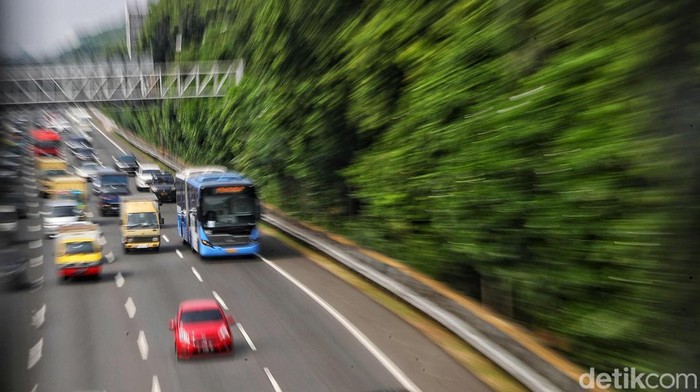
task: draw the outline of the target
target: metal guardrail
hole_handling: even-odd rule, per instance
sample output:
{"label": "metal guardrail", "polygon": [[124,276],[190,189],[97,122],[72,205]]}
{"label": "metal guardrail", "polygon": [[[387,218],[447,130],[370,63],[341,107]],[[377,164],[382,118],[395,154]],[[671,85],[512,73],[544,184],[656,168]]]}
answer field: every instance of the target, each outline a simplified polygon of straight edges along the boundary
{"label": "metal guardrail", "polygon": [[[536,392],[583,391],[578,383],[560,370],[523,346],[513,338],[473,313],[423,283],[399,270],[339,243],[270,211],[263,213],[263,221],[330,257],[356,272],[410,304],[435,320],[478,350],[529,389]],[[132,134],[126,134],[115,124],[112,129],[142,151],[167,165],[174,170],[180,170],[185,164],[170,157],[166,157],[153,147],[139,140]],[[93,111],[105,121],[112,124],[113,122],[97,111]]]}
{"label": "metal guardrail", "polygon": [[137,101],[171,99],[217,97],[223,97],[231,83],[239,84],[243,75],[244,65],[243,60],[225,62],[208,62],[163,64],[124,62],[72,65],[55,65],[0,68],[0,105],[22,105]]}

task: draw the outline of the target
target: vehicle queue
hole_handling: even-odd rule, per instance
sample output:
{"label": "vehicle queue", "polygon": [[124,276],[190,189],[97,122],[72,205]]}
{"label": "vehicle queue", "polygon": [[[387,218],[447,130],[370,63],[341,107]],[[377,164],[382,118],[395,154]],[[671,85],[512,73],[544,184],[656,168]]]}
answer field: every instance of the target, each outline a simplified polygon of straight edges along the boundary
{"label": "vehicle queue", "polygon": [[[161,227],[164,223],[160,208],[163,202],[177,202],[176,178],[153,163],[141,163],[132,153],[115,157],[112,168],[105,167],[99,159],[86,132],[63,122],[59,125],[46,123],[47,115],[37,129],[25,124],[24,137],[10,144],[18,157],[27,156],[33,163],[40,197],[44,199],[40,213],[44,235],[53,240],[56,277],[62,282],[74,278],[100,278],[106,258],[103,252],[106,242],[100,224],[90,221],[89,202],[94,195],[100,216],[116,215],[119,220],[122,246],[125,254],[135,251],[160,250]],[[256,224],[259,217],[259,203],[252,183],[238,173],[232,173],[223,168],[212,171],[208,167],[187,169],[188,175],[200,182],[193,205],[187,208],[195,212],[187,217],[188,225],[181,228],[190,235],[187,240],[201,256],[249,254],[257,252],[259,235]],[[233,340],[230,330],[233,320],[214,300],[188,300],[182,302],[175,319],[171,321],[178,360],[198,353],[233,352]],[[9,198],[0,198],[0,231],[12,231],[17,229],[17,209],[3,202]],[[0,167],[9,172],[6,177],[19,178],[19,163],[6,159]],[[14,266],[14,273],[26,277],[26,259],[11,254],[13,259],[22,261],[20,267]],[[139,194],[132,195],[129,186],[129,176],[134,176]],[[4,265],[0,277],[7,273]]]}

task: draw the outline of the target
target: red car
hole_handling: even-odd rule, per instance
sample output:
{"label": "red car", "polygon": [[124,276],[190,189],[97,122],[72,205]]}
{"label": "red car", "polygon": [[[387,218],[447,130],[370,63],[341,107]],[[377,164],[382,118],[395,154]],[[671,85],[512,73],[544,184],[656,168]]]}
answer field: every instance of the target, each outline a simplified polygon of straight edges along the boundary
{"label": "red car", "polygon": [[233,352],[233,338],[229,326],[235,324],[233,317],[225,314],[219,303],[212,299],[195,299],[181,302],[179,308],[176,320],[170,320],[170,329],[174,331],[175,348],[178,359],[191,358],[194,354],[221,352]]}

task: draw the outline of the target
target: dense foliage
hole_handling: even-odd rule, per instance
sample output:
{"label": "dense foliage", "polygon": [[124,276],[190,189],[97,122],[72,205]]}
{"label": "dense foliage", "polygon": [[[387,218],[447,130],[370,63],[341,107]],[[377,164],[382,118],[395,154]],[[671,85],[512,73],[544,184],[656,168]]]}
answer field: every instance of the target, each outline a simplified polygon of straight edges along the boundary
{"label": "dense foliage", "polygon": [[[159,61],[246,59],[244,81],[221,100],[166,102],[155,109],[143,108],[112,112],[117,119],[140,134],[192,162],[224,164],[250,174],[261,187],[265,200],[302,218],[334,229],[444,280],[533,329],[556,337],[556,346],[582,365],[608,369],[629,366],[658,370],[698,366],[698,270],[695,234],[700,230],[697,119],[700,48],[697,27],[700,3],[688,0],[674,2],[641,0],[585,1],[441,1],[385,0],[312,2],[289,0],[266,1],[162,0],[150,8],[143,42]],[[175,35],[183,34],[183,50],[175,53]]]}

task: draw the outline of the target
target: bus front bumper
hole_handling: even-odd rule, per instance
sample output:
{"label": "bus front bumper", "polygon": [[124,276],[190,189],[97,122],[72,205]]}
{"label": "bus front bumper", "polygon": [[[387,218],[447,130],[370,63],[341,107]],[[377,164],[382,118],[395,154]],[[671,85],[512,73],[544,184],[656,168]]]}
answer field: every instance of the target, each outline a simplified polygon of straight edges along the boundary
{"label": "bus front bumper", "polygon": [[236,256],[254,255],[260,252],[260,243],[250,243],[246,245],[226,248],[214,245],[214,246],[203,245],[200,239],[199,246],[199,254],[203,257],[213,257]]}

